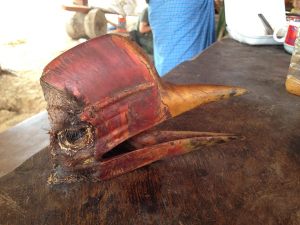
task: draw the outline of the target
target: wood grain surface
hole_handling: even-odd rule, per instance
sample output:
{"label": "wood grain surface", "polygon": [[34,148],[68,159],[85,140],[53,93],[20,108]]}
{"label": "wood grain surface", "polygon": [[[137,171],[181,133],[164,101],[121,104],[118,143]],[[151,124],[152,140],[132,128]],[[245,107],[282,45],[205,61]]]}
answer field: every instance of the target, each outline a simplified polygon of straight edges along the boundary
{"label": "wood grain surface", "polygon": [[198,82],[241,86],[249,89],[249,94],[198,108],[159,125],[161,129],[238,133],[246,136],[245,140],[228,143],[199,150],[183,156],[160,161],[109,181],[94,183],[85,182],[68,185],[47,186],[46,182],[51,168],[48,149],[46,148],[30,158],[14,171],[0,179],[0,224],[94,224],[130,225],[151,224],[177,225],[200,224],[288,224],[295,225],[300,224],[300,97],[288,94],[285,90],[284,84],[291,55],[286,54],[281,46],[247,46],[226,38],[215,44],[196,59],[182,64],[168,74],[165,79],[174,82],[194,83]]}

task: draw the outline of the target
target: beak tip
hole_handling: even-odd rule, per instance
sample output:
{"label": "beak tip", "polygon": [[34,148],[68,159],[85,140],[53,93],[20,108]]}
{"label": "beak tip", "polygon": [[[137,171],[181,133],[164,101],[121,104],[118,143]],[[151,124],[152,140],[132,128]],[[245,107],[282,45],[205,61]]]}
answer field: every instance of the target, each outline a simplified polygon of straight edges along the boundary
{"label": "beak tip", "polygon": [[230,141],[231,140],[238,140],[243,141],[247,138],[245,136],[238,134],[232,134],[228,137]]}
{"label": "beak tip", "polygon": [[238,140],[245,140],[246,139],[245,136],[237,134],[236,134],[230,138],[233,138],[231,139]]}
{"label": "beak tip", "polygon": [[248,90],[243,88],[238,87],[236,88],[231,92],[230,97],[233,96],[231,97],[235,96],[238,96],[248,93]]}

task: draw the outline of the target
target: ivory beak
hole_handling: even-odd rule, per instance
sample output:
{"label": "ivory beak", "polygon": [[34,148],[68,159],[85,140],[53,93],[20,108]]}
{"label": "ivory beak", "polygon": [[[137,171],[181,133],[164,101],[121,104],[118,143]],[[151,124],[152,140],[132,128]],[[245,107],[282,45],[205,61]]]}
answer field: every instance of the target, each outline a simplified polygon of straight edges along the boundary
{"label": "ivory beak", "polygon": [[162,100],[165,105],[167,105],[172,117],[174,117],[192,109],[196,107],[207,103],[221,100],[226,99],[230,97],[237,96],[241,95],[247,92],[247,90],[239,87],[215,85],[206,85],[202,84],[198,85],[177,85],[163,82],[161,87],[163,87],[161,92],[162,96]]}

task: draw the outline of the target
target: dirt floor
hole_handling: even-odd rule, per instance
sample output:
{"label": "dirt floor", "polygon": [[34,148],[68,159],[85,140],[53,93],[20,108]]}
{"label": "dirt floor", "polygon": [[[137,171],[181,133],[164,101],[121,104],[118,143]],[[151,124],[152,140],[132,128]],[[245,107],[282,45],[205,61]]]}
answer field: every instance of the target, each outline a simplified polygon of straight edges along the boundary
{"label": "dirt floor", "polygon": [[75,41],[68,37],[65,29],[65,25],[73,13],[62,9],[63,1],[59,0],[28,0],[24,1],[10,0],[1,3],[1,9],[7,9],[2,11],[0,15],[0,117],[0,133],[31,116],[46,109],[46,103],[44,100],[42,91],[39,83],[39,79],[45,66],[56,56],[85,40],[79,40]]}
{"label": "dirt floor", "polygon": [[[65,39],[65,43],[56,47],[52,44],[53,49],[43,49],[41,46],[33,44],[25,39],[15,39],[12,41],[1,43],[0,48],[1,65],[0,72],[0,132],[2,132],[9,128],[41,111],[46,110],[46,102],[45,102],[39,80],[43,70],[43,67],[55,57],[64,51],[74,46],[80,42],[69,39],[66,35]],[[45,45],[48,43],[45,40]]]}
{"label": "dirt floor", "polygon": [[6,73],[8,72],[3,72],[0,77],[0,132],[31,116],[45,109],[46,106],[40,86],[37,80],[32,79],[28,74],[23,76],[11,74]]}
{"label": "dirt floor", "polygon": [[46,109],[46,104],[44,100],[42,91],[39,83],[39,79],[42,73],[43,68],[49,61],[62,52],[76,45],[79,41],[70,40],[65,31],[65,22],[71,14],[62,10],[61,1],[57,0],[47,0],[43,1],[35,0],[20,1],[16,0],[4,1],[1,5],[2,11],[0,15],[0,25],[1,29],[0,36],[0,133],[8,128],[41,111]]}

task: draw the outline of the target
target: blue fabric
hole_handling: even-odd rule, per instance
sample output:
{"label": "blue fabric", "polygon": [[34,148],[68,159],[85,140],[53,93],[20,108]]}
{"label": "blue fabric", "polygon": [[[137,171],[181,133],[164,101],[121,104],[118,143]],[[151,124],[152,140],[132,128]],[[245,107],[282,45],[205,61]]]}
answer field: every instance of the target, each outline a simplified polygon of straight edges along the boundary
{"label": "blue fabric", "polygon": [[152,30],[154,41],[154,58],[155,66],[160,76],[163,76],[179,64],[196,56],[215,41],[214,3],[213,0],[150,0],[149,5],[149,19]]}

